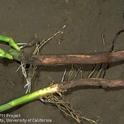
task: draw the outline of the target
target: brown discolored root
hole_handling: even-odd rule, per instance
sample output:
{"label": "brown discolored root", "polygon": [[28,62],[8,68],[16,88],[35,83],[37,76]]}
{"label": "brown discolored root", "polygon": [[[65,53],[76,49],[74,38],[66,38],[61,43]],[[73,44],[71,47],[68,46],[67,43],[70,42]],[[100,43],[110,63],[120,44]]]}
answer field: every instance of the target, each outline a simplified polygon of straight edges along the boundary
{"label": "brown discolored root", "polygon": [[72,64],[94,64],[107,63],[111,63],[115,62],[122,61],[124,60],[124,50],[121,51],[113,52],[100,53],[102,54],[88,55],[83,54],[81,55],[37,55],[32,57],[32,60],[34,64],[39,65],[57,65]]}
{"label": "brown discolored root", "polygon": [[84,79],[74,80],[67,82],[68,81],[62,82],[64,83],[60,85],[61,88],[64,92],[64,90],[67,91],[69,89],[77,87],[93,87],[91,88],[95,87],[110,88],[124,88],[124,80],[111,80],[100,78],[91,78],[87,79]]}

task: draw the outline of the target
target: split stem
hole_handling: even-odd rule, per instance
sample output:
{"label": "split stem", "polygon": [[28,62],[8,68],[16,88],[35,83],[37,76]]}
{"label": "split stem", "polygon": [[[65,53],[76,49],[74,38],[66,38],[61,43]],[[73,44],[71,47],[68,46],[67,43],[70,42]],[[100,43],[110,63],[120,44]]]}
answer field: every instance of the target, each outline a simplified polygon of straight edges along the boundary
{"label": "split stem", "polygon": [[33,63],[37,65],[57,65],[72,64],[95,64],[110,63],[114,62],[123,61],[124,59],[124,50],[120,51],[114,52],[108,52],[99,54],[91,55],[86,54],[76,55],[41,55],[33,56]]}

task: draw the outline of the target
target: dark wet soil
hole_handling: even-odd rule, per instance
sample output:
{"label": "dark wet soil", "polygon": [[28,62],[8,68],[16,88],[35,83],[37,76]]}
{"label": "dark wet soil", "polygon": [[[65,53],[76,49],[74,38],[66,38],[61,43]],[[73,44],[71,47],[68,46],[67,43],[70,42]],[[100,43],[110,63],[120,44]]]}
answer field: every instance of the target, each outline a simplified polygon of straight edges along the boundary
{"label": "dark wet soil", "polygon": [[[64,25],[68,25],[61,39],[61,44],[59,44],[61,38],[56,38],[51,41],[48,45],[43,48],[42,53],[53,54],[93,53],[108,51],[111,45],[111,42],[114,36],[119,30],[124,28],[124,0],[24,0],[0,0],[0,34],[4,34],[12,37],[20,42],[27,42],[31,40],[35,34],[44,39],[50,36]],[[64,97],[73,105],[76,110],[82,112],[86,116],[93,119],[100,118],[100,124],[124,124],[124,90],[113,90],[108,91],[101,89],[83,89],[71,93]],[[14,62],[7,65],[0,64],[0,104],[1,104],[18,97],[24,94],[25,91],[23,87],[25,83],[21,72],[15,72],[19,65],[18,63]],[[57,108],[53,106],[49,105],[45,105],[38,101],[28,104],[12,112],[11,114],[16,114],[20,113],[22,118],[49,118],[53,120],[53,124],[75,124],[75,121],[71,119],[65,118]],[[35,90],[48,85],[52,81],[60,81],[64,69],[60,71],[56,71],[56,69],[46,69],[41,70],[39,78],[33,87],[33,90]],[[113,79],[124,79],[124,64],[120,64],[122,65],[117,65],[107,70],[106,78]],[[115,50],[124,50],[124,36],[122,33],[115,44]],[[105,36],[105,43],[104,46],[101,37],[102,32]]]}

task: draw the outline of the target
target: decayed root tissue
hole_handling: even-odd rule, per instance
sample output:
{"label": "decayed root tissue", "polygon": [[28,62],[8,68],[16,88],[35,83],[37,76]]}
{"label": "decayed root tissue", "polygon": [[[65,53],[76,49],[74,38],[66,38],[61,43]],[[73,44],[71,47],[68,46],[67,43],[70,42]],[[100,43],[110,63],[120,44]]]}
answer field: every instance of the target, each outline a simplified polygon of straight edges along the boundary
{"label": "decayed root tissue", "polygon": [[[111,80],[91,78],[92,79],[83,79],[72,81],[66,81],[61,84],[57,83],[50,86],[46,88],[42,89],[39,90],[34,92],[21,97],[11,101],[5,104],[0,106],[0,113],[8,110],[21,105],[31,101],[33,100],[40,99],[47,96],[52,94],[66,92],[70,89],[77,87],[94,86],[92,87],[100,86],[104,88],[109,88],[120,87],[124,87],[124,80]],[[78,116],[76,115],[72,115],[75,113],[72,111],[71,112],[70,114],[76,121],[80,123],[80,120],[78,120]],[[61,104],[56,102],[57,106],[57,107],[61,105],[66,105],[62,107],[66,107],[66,115],[70,109],[71,110],[72,110],[67,107],[67,105],[61,103]],[[89,120],[85,118],[84,120],[88,120],[87,121]],[[92,121],[93,122],[95,123],[95,121]],[[91,122],[91,120],[89,121]]]}
{"label": "decayed root tissue", "polygon": [[41,55],[33,56],[33,63],[37,65],[56,65],[71,64],[94,64],[109,63],[115,62],[122,61],[124,60],[124,51],[118,51],[116,52],[111,52],[111,53],[109,52],[100,54],[92,55],[84,55],[86,54],[78,55]]}
{"label": "decayed root tissue", "polygon": [[[22,72],[26,80],[26,84],[25,87],[27,88],[26,93],[30,92],[32,80],[34,76],[37,71],[38,65],[43,65],[47,66],[56,65],[61,65],[72,64],[70,65],[76,64],[99,64],[100,66],[99,72],[97,74],[96,78],[92,78],[95,72],[95,70],[97,66],[95,65],[95,67],[90,74],[86,78],[82,78],[82,69],[81,71],[80,68],[78,73],[81,72],[81,79],[73,80],[64,80],[64,78],[66,74],[66,69],[65,71],[62,78],[61,83],[57,82],[47,87],[31,93],[11,101],[5,104],[1,105],[0,106],[0,113],[2,113],[14,108],[15,107],[19,106],[34,100],[39,100],[45,103],[50,103],[55,105],[61,111],[66,115],[69,116],[75,120],[79,123],[81,123],[81,119],[85,120],[91,124],[97,124],[97,121],[95,121],[84,116],[75,111],[74,110],[72,106],[67,102],[64,101],[62,95],[67,92],[74,88],[96,87],[107,88],[124,88],[124,80],[111,80],[105,79],[103,78],[105,74],[106,69],[110,63],[124,61],[124,50],[120,51],[113,52],[114,42],[119,34],[117,32],[116,36],[113,41],[112,47],[110,51],[105,53],[92,55],[85,54],[75,55],[39,55],[40,49],[58,34],[64,34],[62,33],[64,32],[60,30],[54,34],[49,38],[39,43],[35,43],[35,48],[32,54],[30,66],[30,70],[28,74],[25,69],[26,63],[21,62],[21,66]],[[62,30],[67,26],[65,24],[62,28]],[[101,73],[102,73],[103,77],[100,77]],[[72,75],[72,73],[70,70],[70,75]],[[77,73],[76,76],[74,75],[75,78],[77,76]],[[68,77],[71,78],[71,77],[72,76]]]}

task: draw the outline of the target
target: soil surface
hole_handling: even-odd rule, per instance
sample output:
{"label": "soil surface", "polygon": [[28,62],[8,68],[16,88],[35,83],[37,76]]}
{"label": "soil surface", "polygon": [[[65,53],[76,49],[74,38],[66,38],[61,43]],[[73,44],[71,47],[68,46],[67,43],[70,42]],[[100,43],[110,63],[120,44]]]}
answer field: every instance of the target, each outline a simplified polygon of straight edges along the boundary
{"label": "soil surface", "polygon": [[[24,0],[0,0],[0,34],[8,35],[20,42],[29,42],[33,37],[36,33],[40,38],[45,39],[49,38],[52,34],[59,30],[63,25],[67,25],[67,27],[64,31],[63,37],[57,37],[48,43],[42,50],[42,54],[63,54],[86,53],[97,53],[109,50],[113,38],[118,31],[124,28],[124,0]],[[82,114],[90,118],[95,119],[99,119],[101,124],[124,124],[124,90],[111,90],[107,91],[102,89],[80,89],[69,94],[65,97],[73,106],[76,110],[82,112]],[[22,75],[21,71],[17,72],[16,71],[19,65],[18,63],[14,62],[3,65],[5,64],[0,64],[0,105],[8,101],[18,97],[24,95],[25,91],[24,87],[25,81]],[[44,104],[39,101],[36,101],[25,105],[11,112],[10,114],[20,114],[22,118],[33,118],[52,119],[52,124],[73,124],[77,123],[74,120],[64,116],[57,108],[48,104]],[[40,72],[39,77],[33,86],[33,90],[39,89],[49,85],[51,81],[60,81],[62,74],[65,69],[57,69],[58,67],[53,68],[43,68]],[[124,63],[119,65],[113,66],[107,70],[106,78],[111,79],[124,79]],[[120,35],[115,44],[115,50],[124,50],[124,34]],[[105,36],[105,43],[103,43],[101,38],[102,32]],[[28,51],[30,54],[30,48]]]}

